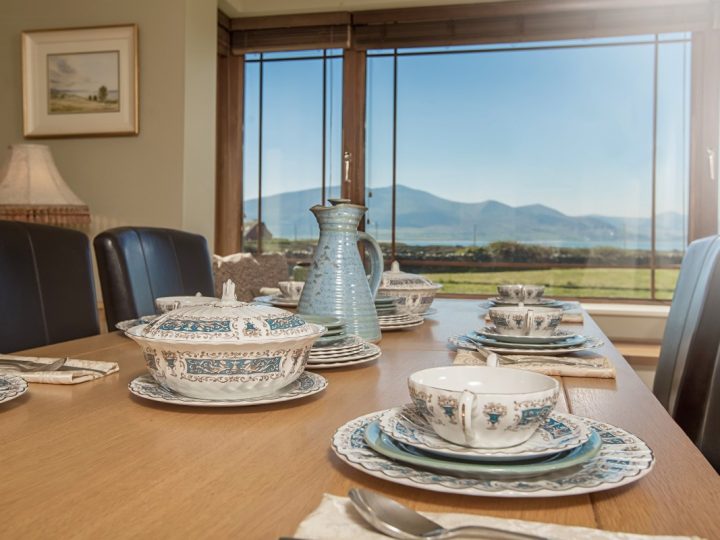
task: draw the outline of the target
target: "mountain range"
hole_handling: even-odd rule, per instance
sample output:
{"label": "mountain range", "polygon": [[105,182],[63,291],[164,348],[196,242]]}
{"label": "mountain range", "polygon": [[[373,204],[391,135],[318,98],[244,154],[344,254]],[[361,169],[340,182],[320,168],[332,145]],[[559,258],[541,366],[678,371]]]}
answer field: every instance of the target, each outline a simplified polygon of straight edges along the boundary
{"label": "mountain range", "polygon": [[[542,204],[535,204],[515,207],[493,200],[471,203],[451,201],[421,190],[397,185],[396,227],[398,241],[413,243],[483,243],[500,240],[567,245],[588,245],[637,246],[649,243],[651,235],[651,218],[629,218],[598,215],[570,216]],[[320,201],[321,194],[318,188],[272,195],[263,198],[263,219],[273,236],[292,239],[317,236],[317,223],[308,209]],[[390,235],[392,194],[391,186],[372,190],[372,195],[367,199],[369,224],[365,228],[382,240]],[[656,215],[657,238],[667,247],[676,244],[679,249],[683,244],[684,217],[680,214],[669,212]],[[245,215],[248,220],[257,219],[257,199],[245,200]]]}

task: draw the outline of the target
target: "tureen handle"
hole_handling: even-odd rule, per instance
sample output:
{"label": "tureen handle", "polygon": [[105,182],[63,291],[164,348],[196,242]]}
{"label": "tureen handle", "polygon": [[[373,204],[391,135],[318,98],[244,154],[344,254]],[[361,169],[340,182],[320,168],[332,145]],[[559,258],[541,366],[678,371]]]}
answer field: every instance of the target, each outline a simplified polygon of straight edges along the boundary
{"label": "tureen handle", "polygon": [[228,302],[236,302],[237,298],[235,292],[236,286],[234,282],[229,278],[223,285],[222,295],[221,300],[223,303]]}

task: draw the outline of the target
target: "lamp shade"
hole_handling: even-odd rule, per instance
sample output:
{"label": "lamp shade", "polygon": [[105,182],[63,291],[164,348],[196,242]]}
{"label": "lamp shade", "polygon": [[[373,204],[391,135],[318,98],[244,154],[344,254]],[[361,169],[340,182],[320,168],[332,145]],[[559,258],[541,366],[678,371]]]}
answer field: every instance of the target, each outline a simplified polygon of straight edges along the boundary
{"label": "lamp shade", "polygon": [[64,225],[89,223],[90,217],[88,206],[76,195],[64,181],[56,167],[49,146],[34,144],[11,145],[11,156],[0,172],[0,219]]}

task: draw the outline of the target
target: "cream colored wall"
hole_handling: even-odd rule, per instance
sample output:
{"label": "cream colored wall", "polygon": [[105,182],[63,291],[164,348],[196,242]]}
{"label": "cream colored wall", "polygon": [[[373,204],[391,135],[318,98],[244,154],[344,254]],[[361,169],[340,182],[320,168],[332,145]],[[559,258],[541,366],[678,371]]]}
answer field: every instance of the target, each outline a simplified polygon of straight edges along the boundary
{"label": "cream colored wall", "polygon": [[22,99],[20,34],[22,30],[135,23],[139,26],[140,95],[140,135],[135,137],[81,138],[36,140],[50,146],[61,174],[74,191],[89,205],[93,219],[90,234],[118,225],[144,225],[180,228],[206,235],[212,246],[214,205],[214,130],[216,38],[216,2],[209,0],[124,0],[120,2],[101,0],[2,0],[0,6],[0,161],[7,158],[6,145],[22,142]]}

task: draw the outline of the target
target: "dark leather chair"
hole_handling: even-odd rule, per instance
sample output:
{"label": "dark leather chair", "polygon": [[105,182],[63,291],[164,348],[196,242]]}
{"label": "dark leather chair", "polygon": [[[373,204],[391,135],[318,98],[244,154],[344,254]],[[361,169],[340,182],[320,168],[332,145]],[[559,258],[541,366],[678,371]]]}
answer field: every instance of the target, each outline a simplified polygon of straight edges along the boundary
{"label": "dark leather chair", "polygon": [[697,431],[695,438],[695,443],[719,474],[720,472],[720,351],[719,349],[715,359],[715,367],[710,386],[708,399],[703,416],[703,419]]}
{"label": "dark leather chair", "polygon": [[82,232],[51,226],[9,221],[0,221],[0,330],[0,352],[6,353],[92,335],[99,333],[99,327],[90,248],[88,238]]}
{"label": "dark leather chair", "polygon": [[720,236],[699,239],[690,245],[683,262],[666,327],[653,389],[656,396],[685,432],[709,459],[715,454],[714,466],[720,469],[720,362]]}
{"label": "dark leather chair", "polygon": [[[696,350],[700,343],[696,335],[700,325],[711,323],[716,325],[720,317],[720,306],[712,306],[708,295],[712,293],[710,283],[714,275],[720,272],[718,265],[720,258],[720,237],[715,236],[697,240],[690,245],[685,255],[676,287],[662,342],[660,357],[654,383],[653,392],[667,410],[674,416],[677,404],[678,391],[688,369],[688,362],[691,357],[691,349]],[[713,320],[702,320],[708,315],[707,310],[714,307],[716,315]]]}
{"label": "dark leather chair", "polygon": [[155,313],[154,299],[158,297],[182,295],[194,295],[199,292],[207,296],[214,296],[214,288],[211,262],[206,239],[202,236],[172,229],[141,227],[120,227],[103,232],[93,239],[108,328],[112,330],[117,322]]}

